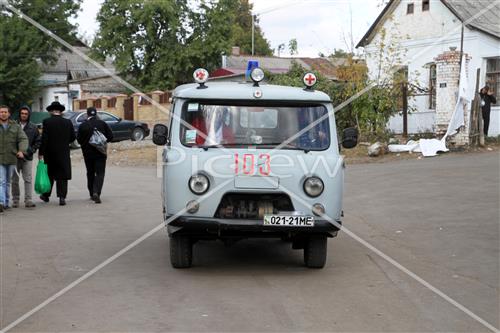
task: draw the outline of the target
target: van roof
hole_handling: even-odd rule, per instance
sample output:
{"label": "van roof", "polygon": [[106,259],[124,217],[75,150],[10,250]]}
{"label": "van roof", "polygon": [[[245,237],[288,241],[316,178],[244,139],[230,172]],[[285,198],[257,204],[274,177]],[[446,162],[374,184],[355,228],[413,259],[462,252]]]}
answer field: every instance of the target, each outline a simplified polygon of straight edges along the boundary
{"label": "van roof", "polygon": [[[173,93],[173,98],[196,99],[236,100],[287,101],[322,102],[331,102],[330,96],[322,92],[313,90],[307,91],[303,88],[273,85],[261,83],[259,87],[254,87],[253,83],[245,82],[213,82],[209,81],[205,84],[207,89],[198,89],[199,85],[194,83],[182,85],[176,88]],[[259,89],[262,93],[262,97],[258,98],[254,97],[254,92]]]}

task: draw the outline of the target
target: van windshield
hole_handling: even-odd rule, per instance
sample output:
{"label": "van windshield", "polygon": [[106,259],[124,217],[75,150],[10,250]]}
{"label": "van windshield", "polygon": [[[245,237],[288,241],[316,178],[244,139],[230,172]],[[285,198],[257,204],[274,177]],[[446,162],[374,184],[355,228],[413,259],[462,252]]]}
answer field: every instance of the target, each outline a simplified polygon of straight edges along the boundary
{"label": "van windshield", "polygon": [[282,144],[283,149],[320,150],[326,150],[330,144],[330,135],[328,113],[326,108],[320,105],[310,106],[269,106],[233,105],[222,105],[204,104],[196,102],[185,102],[182,113],[182,119],[191,126],[181,124],[181,143],[186,146],[208,147],[212,146],[241,147],[253,146],[259,148],[273,148]]}

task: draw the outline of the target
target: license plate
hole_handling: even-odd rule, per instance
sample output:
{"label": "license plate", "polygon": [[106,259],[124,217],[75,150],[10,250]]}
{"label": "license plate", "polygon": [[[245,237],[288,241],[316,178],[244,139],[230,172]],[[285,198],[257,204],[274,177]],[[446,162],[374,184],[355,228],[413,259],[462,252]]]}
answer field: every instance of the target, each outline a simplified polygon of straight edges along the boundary
{"label": "license plate", "polygon": [[283,226],[306,227],[314,227],[314,217],[310,216],[306,216],[284,215],[264,215],[264,226]]}

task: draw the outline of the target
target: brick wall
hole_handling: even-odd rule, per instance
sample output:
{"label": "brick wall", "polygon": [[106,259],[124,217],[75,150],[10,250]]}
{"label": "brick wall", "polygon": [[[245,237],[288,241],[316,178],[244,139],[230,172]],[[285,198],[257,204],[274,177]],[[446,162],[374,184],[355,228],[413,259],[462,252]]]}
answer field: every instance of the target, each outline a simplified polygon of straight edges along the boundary
{"label": "brick wall", "polygon": [[[133,98],[133,119],[136,121],[146,122],[151,128],[157,123],[169,123],[170,104],[169,99],[171,92],[158,91],[154,91],[147,94],[143,94],[137,93],[130,96]],[[77,99],[73,100],[73,109],[76,111],[84,111],[86,107],[93,106],[95,105],[97,100],[100,105],[99,109],[113,114],[121,118],[124,118],[124,100],[130,97],[121,93],[120,95],[112,96],[90,97],[83,99]],[[157,103],[151,103],[145,100],[145,96],[151,98]]]}

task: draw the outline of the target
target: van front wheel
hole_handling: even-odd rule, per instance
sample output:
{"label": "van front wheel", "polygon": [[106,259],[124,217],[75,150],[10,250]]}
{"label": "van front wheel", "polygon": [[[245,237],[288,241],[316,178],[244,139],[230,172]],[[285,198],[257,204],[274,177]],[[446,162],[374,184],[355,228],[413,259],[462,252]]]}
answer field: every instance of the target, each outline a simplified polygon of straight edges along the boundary
{"label": "van front wheel", "polygon": [[307,239],[305,243],[304,250],[304,260],[306,267],[311,268],[322,268],[325,266],[327,255],[327,236],[315,236]]}
{"label": "van front wheel", "polygon": [[171,265],[175,268],[187,268],[191,267],[192,263],[192,252],[193,244],[190,238],[185,236],[178,236],[172,235],[170,238],[170,255]]}

